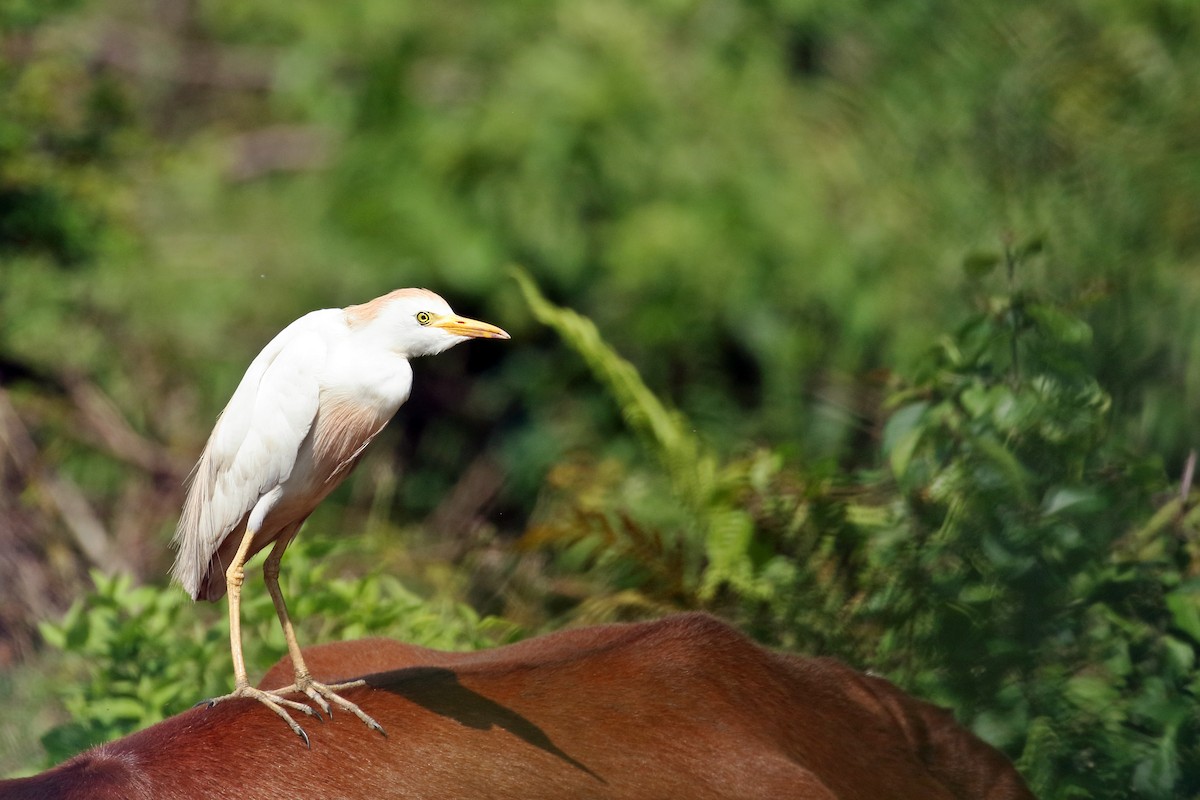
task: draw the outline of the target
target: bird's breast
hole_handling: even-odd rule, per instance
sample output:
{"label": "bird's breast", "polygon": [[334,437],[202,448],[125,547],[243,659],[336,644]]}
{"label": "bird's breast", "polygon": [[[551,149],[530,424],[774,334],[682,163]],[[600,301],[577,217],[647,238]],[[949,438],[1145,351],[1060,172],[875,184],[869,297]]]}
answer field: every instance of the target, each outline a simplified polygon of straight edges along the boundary
{"label": "bird's breast", "polygon": [[328,361],[321,377],[322,395],[372,407],[389,417],[408,399],[412,385],[412,370],[408,360],[388,351],[362,350],[347,346],[338,349]]}
{"label": "bird's breast", "polygon": [[368,444],[388,422],[407,398],[411,387],[412,373],[406,360],[396,357],[375,357],[362,353],[341,353],[341,358],[329,360],[322,375],[318,409],[286,490],[287,495],[303,496],[318,502],[348,474]]}

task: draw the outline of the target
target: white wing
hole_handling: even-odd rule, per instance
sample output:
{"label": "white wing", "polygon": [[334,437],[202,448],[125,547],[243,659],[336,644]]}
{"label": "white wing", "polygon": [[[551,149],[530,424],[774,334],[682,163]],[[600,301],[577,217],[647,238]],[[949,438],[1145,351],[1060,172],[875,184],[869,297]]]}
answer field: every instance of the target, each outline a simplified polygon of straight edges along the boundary
{"label": "white wing", "polygon": [[195,599],[211,559],[223,541],[264,495],[287,480],[295,465],[298,452],[317,415],[320,393],[318,377],[328,351],[327,338],[342,319],[340,310],[315,311],[295,321],[274,338],[253,361],[217,423],[195,469],[173,543],[179,549],[172,574]]}

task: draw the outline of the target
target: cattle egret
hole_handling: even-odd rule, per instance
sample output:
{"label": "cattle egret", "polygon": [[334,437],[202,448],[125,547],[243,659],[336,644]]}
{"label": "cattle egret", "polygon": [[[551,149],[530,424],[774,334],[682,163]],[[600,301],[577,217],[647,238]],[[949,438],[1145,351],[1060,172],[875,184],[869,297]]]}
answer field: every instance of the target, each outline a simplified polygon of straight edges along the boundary
{"label": "cattle egret", "polygon": [[[215,426],[194,471],[173,543],[178,552],[172,575],[194,599],[219,600],[227,591],[235,687],[232,693],[206,701],[209,706],[233,697],[258,699],[280,716],[307,743],[308,737],[286,709],[320,717],[309,705],[285,698],[290,693],[303,693],[328,715],[331,703],[352,713],[381,734],[384,730],[357,706],[336,693],[362,682],[328,685],[313,680],[303,660],[278,582],[281,555],[315,507],[349,474],[367,446],[409,396],[412,382],[411,358],[439,353],[470,338],[510,338],[500,327],[456,315],[439,295],[423,289],[401,289],[358,306],[313,311],[287,326],[254,359]],[[242,653],[239,606],[246,559],[272,544],[262,572],[283,630],[294,669],[294,684],[267,692],[250,686]]]}

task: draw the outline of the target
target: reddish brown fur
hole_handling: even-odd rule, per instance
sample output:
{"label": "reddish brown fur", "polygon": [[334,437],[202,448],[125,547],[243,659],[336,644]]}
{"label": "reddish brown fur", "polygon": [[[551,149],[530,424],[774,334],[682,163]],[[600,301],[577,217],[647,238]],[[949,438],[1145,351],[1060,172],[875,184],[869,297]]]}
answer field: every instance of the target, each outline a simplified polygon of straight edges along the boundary
{"label": "reddish brown fur", "polygon": [[[370,686],[345,692],[388,729],[385,739],[345,713],[326,723],[306,722],[313,745],[309,751],[268,709],[249,699],[193,710],[81,755],[40,776],[0,784],[2,800],[42,798],[192,800],[196,798],[521,798],[791,798],[807,800],[886,800],[890,798],[1028,800],[1033,797],[1006,758],[955,723],[949,713],[906,695],[887,681],[858,673],[835,661],[772,654],[712,617],[692,613],[645,624],[602,626],[556,633],[501,648],[471,653],[445,653],[380,639],[324,645],[305,651],[313,675],[328,681],[366,675]],[[264,687],[290,681],[290,665],[280,663],[263,680]]]}

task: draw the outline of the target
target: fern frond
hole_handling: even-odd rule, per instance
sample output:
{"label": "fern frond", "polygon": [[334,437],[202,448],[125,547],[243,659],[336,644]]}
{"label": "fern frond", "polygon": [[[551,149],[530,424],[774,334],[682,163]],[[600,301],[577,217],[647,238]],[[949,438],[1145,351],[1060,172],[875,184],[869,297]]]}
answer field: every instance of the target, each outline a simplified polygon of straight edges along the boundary
{"label": "fern frond", "polygon": [[526,272],[514,266],[512,272],[535,318],[557,332],[562,339],[583,358],[595,377],[604,385],[618,405],[625,421],[634,432],[641,436],[666,470],[675,494],[695,512],[701,511],[708,503],[716,483],[716,459],[691,432],[685,418],[677,411],[667,408],[646,385],[633,365],[614,351],[604,340],[591,320],[571,310],[555,306],[546,299]]}
{"label": "fern frond", "polygon": [[[772,590],[751,555],[756,531],[754,517],[739,504],[740,491],[730,491],[748,480],[745,466],[737,463],[720,466],[717,458],[694,433],[683,414],[668,407],[647,387],[635,367],[613,350],[603,339],[594,323],[576,312],[553,305],[544,297],[528,274],[516,267],[511,270],[535,319],[555,330],[582,358],[619,407],[626,422],[664,467],[673,493],[688,512],[692,558],[678,546],[669,546],[660,538],[646,533],[641,526],[626,518],[620,531],[609,530],[609,543],[644,565],[667,586],[676,586],[702,604],[713,600],[722,586],[728,586],[743,598],[766,600]],[[573,535],[559,532],[558,537],[568,539]],[[704,565],[697,563],[702,553]]]}

